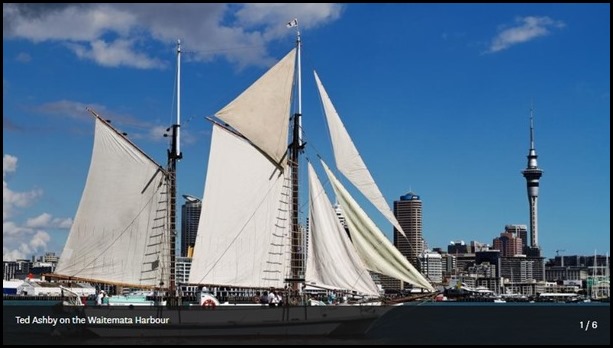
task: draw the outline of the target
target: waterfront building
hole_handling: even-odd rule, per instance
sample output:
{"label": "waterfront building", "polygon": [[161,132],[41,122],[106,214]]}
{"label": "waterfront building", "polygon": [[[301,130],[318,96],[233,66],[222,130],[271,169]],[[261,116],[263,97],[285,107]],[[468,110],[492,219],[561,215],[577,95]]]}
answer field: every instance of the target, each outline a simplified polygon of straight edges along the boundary
{"label": "waterfront building", "polygon": [[443,279],[442,266],[442,255],[438,253],[427,250],[421,253],[419,257],[422,270],[422,274],[424,274],[430,282],[437,284],[442,283]]}
{"label": "waterfront building", "polygon": [[192,261],[191,257],[177,257],[176,260],[175,270],[176,282],[178,284],[183,284],[188,282],[190,270],[191,270],[191,265]]}
{"label": "waterfront building", "polygon": [[508,279],[511,283],[520,283],[534,281],[545,281],[545,273],[544,258],[540,257],[531,257],[523,255],[517,255],[512,257],[501,257],[501,277]]}
{"label": "waterfront building", "polygon": [[13,261],[3,261],[3,267],[4,265],[3,272],[3,280],[7,280],[7,281],[11,280],[15,278],[15,274],[18,270],[18,266],[17,262]]}

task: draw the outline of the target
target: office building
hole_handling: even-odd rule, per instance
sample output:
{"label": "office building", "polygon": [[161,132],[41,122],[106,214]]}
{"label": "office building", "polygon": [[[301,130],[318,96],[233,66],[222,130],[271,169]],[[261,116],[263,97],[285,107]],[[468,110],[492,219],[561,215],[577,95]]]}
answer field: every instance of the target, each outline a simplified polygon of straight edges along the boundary
{"label": "office building", "polygon": [[187,256],[189,246],[194,247],[197,233],[202,204],[201,200],[189,195],[183,195],[185,202],[182,206],[181,225],[181,256]]}
{"label": "office building", "polygon": [[394,201],[394,214],[405,233],[406,238],[394,227],[394,244],[397,248],[417,269],[421,269],[419,265],[419,256],[423,253],[424,247],[422,236],[422,202],[417,194],[409,192],[396,201]]}

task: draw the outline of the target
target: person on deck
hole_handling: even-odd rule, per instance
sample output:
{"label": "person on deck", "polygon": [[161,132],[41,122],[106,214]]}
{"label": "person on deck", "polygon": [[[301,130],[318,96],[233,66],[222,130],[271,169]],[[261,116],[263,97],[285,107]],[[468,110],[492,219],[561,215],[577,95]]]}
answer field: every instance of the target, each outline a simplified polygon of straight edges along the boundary
{"label": "person on deck", "polygon": [[278,305],[279,301],[279,298],[276,292],[277,291],[272,290],[271,292],[270,290],[268,301],[269,302],[269,306],[273,307]]}
{"label": "person on deck", "polygon": [[263,304],[268,304],[269,302],[268,292],[264,291],[262,294],[262,296],[260,298],[260,303]]}
{"label": "person on deck", "polygon": [[104,290],[100,290],[97,296],[96,303],[97,305],[101,306],[103,303],[103,299],[105,295],[105,294]]}

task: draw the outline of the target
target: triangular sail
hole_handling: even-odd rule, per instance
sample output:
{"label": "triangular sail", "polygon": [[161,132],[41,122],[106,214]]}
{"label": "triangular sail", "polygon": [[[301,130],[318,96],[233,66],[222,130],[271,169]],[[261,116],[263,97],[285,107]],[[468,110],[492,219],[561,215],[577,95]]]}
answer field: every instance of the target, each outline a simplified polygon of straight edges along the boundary
{"label": "triangular sail", "polygon": [[396,249],[375,224],[367,215],[344,187],[333,174],[324,162],[321,161],[329,178],[338,200],[343,209],[353,243],[360,256],[369,270],[384,274],[404,281],[419,287],[431,291],[435,291],[432,286],[418,270]]}
{"label": "triangular sail", "polygon": [[248,142],[220,126],[214,124],[201,213],[190,274],[189,283],[196,284],[219,285],[258,288],[283,287],[288,263],[289,241],[289,188],[286,169],[281,173],[276,167]]}
{"label": "triangular sail", "polygon": [[224,121],[238,131],[256,146],[269,156],[275,163],[279,163],[285,154],[287,149],[289,114],[291,103],[291,95],[294,78],[295,61],[296,49],[292,49],[287,55],[233,101],[215,114],[220,119]]}
{"label": "triangular sail", "polygon": [[327,288],[354,290],[364,294],[373,295],[378,295],[378,289],[364,265],[357,254],[337,216],[310,162],[308,166],[309,184],[309,227],[308,250],[306,277],[306,284]]}
{"label": "triangular sail", "polygon": [[370,201],[392,224],[404,237],[405,233],[395,217],[367,168],[343,124],[320,80],[316,72],[314,72],[316,81],[322,101],[332,141],[336,166]]}
{"label": "triangular sail", "polygon": [[169,285],[169,273],[161,271],[170,269],[170,253],[169,246],[167,180],[165,172],[147,156],[105,122],[96,117],[94,147],[87,180],[75,218],[66,243],[55,272],[59,275],[110,283],[130,284],[136,286],[158,286],[162,283]]}

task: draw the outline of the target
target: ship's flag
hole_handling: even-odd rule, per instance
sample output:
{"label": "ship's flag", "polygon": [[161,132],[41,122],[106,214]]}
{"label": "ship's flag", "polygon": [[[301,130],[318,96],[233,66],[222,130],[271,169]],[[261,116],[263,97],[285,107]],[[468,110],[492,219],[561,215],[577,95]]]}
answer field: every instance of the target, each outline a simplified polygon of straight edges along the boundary
{"label": "ship's flag", "polygon": [[298,25],[298,21],[297,18],[294,18],[294,19],[287,23],[287,27],[290,28]]}

